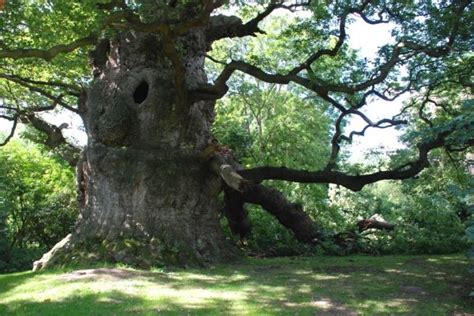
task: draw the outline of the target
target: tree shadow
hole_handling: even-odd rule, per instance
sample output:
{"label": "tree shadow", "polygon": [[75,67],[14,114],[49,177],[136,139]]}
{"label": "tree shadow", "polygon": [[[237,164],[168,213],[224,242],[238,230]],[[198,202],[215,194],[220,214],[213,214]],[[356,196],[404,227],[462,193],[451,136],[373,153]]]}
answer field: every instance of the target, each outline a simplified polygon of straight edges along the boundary
{"label": "tree shadow", "polygon": [[5,315],[121,315],[125,314],[127,309],[133,310],[142,306],[144,302],[138,297],[132,297],[119,291],[111,291],[105,296],[93,294],[77,295],[69,296],[63,300],[57,301],[46,300],[42,301],[23,301],[4,306],[0,305],[0,314]]}
{"label": "tree shadow", "polygon": [[20,272],[8,274],[0,274],[0,293],[4,293],[17,286],[20,285],[26,281],[31,279],[35,277],[35,273],[29,271],[27,272]]}
{"label": "tree shadow", "polygon": [[[50,315],[106,315],[171,313],[176,314],[235,314],[241,312],[253,314],[294,314],[342,315],[395,313],[418,314],[442,314],[458,312],[474,312],[474,302],[464,297],[464,290],[471,288],[466,260],[440,257],[417,257],[341,258],[309,258],[262,260],[254,259],[242,264],[221,266],[205,269],[178,269],[167,272],[114,269],[95,269],[81,270],[55,276],[63,282],[95,282],[99,280],[111,283],[130,282],[125,286],[93,293],[74,293],[61,300],[48,301],[28,300],[17,300],[12,304],[0,306],[0,314]],[[0,278],[0,295],[30,280],[35,274],[25,273]]]}

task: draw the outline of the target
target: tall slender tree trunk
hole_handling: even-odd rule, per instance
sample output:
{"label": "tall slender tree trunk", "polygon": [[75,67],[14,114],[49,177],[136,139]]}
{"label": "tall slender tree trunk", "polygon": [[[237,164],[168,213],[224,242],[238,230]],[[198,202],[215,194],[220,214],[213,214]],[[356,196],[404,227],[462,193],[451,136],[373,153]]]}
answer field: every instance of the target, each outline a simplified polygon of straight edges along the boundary
{"label": "tall slender tree trunk", "polygon": [[180,38],[176,45],[184,70],[184,78],[180,78],[164,40],[157,36],[130,32],[122,34],[115,39],[102,41],[91,55],[95,78],[87,92],[83,104],[83,118],[88,137],[88,144],[78,165],[79,200],[81,212],[75,231],[35,264],[36,269],[60,263],[101,259],[144,265],[170,262],[175,263],[199,263],[224,260],[235,255],[233,248],[227,244],[219,223],[218,195],[221,189],[221,181],[200,158],[200,154],[212,138],[210,130],[214,114],[214,102],[207,101],[191,102],[186,98],[186,89],[207,81],[203,68],[206,43],[203,31],[195,30]]}

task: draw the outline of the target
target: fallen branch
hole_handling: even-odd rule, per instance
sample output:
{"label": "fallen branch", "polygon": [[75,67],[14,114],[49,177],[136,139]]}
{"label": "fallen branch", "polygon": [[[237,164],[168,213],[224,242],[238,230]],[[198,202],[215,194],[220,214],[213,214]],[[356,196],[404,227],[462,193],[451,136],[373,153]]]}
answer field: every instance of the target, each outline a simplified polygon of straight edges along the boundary
{"label": "fallen branch", "polygon": [[363,232],[367,230],[372,229],[391,231],[395,228],[395,224],[389,223],[384,220],[380,215],[376,214],[367,219],[362,220],[357,223],[359,233]]}

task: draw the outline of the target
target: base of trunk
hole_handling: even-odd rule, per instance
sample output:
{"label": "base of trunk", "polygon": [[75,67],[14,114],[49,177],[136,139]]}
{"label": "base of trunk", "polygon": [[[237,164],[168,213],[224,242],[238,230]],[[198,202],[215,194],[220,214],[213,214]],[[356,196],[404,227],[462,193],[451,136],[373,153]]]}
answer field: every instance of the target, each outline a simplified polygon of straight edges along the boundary
{"label": "base of trunk", "polygon": [[83,266],[92,265],[101,262],[116,263],[120,263],[144,269],[152,267],[169,266],[181,267],[190,266],[205,266],[209,264],[229,262],[238,260],[243,256],[236,247],[229,242],[219,248],[219,253],[215,253],[212,257],[202,257],[199,252],[186,245],[177,243],[171,244],[157,238],[146,239],[140,238],[121,238],[111,241],[94,238],[82,238],[75,234],[69,234],[38,260],[33,263],[33,271],[37,271],[50,268],[69,266]]}
{"label": "base of trunk", "polygon": [[200,265],[238,258],[235,248],[225,238],[219,221],[220,205],[218,197],[220,189],[220,179],[210,171],[205,164],[192,156],[170,150],[152,149],[139,149],[128,147],[116,148],[97,144],[86,148],[79,164],[79,184],[81,213],[74,232],[59,243],[41,259],[35,263],[35,270],[52,266],[86,264],[99,261],[116,262],[142,267],[165,265],[181,266],[186,265]]}

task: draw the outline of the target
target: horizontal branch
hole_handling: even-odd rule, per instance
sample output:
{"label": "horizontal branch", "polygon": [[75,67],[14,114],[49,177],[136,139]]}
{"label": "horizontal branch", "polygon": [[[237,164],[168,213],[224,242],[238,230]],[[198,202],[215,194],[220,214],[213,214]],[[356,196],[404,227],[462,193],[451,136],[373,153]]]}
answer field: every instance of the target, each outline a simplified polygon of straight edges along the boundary
{"label": "horizontal branch", "polygon": [[[352,13],[363,17],[366,22],[374,24],[387,22],[382,19],[382,12],[392,15],[385,6],[379,15],[380,19],[373,21],[366,17],[363,12],[372,1],[366,0],[357,8],[348,8],[340,19],[338,40],[333,48],[320,50],[311,55],[301,64],[285,74],[278,73],[270,74],[256,66],[243,61],[232,61],[225,66],[213,85],[205,85],[191,92],[195,99],[220,99],[228,90],[226,83],[236,70],[268,83],[287,84],[292,81],[314,92],[327,101],[334,105],[339,105],[328,98],[328,93],[332,92],[337,93],[354,94],[370,88],[385,81],[392,70],[398,64],[405,61],[404,56],[414,57],[418,54],[424,54],[435,58],[445,56],[450,52],[459,31],[460,16],[470,1],[462,1],[455,11],[457,19],[452,27],[447,44],[436,47],[429,47],[410,41],[402,41],[394,45],[391,53],[384,64],[380,65],[367,80],[357,83],[340,83],[336,84],[326,83],[322,80],[310,80],[296,74],[305,69],[311,71],[311,65],[321,57],[326,55],[335,56],[343,44],[346,37],[345,25],[347,16]],[[269,5],[266,10],[254,19],[257,23],[250,27],[250,23],[244,24],[237,18],[216,16],[215,20],[223,19],[228,21],[217,22],[215,29],[223,34],[230,31],[226,30],[225,24],[236,34],[227,34],[231,36],[250,35],[256,31],[255,25],[278,6],[282,2],[278,1]],[[342,107],[337,108],[344,112]],[[244,31],[235,31],[247,29]]]}
{"label": "horizontal branch", "polygon": [[53,47],[49,49],[11,49],[13,50],[8,49],[0,50],[0,58],[10,58],[14,60],[24,58],[36,58],[44,59],[48,62],[61,53],[68,53],[73,51],[81,47],[95,44],[97,40],[97,34],[92,34],[88,36],[80,39],[79,39],[67,44],[60,44]]}
{"label": "horizontal branch", "polygon": [[[306,88],[314,92],[324,99],[337,107],[337,104],[327,97],[329,92],[338,92],[352,94],[364,90],[384,81],[394,66],[398,63],[403,45],[396,45],[389,59],[386,63],[379,67],[377,75],[366,81],[355,85],[351,84],[343,85],[345,84],[321,84],[298,75],[293,71],[286,74],[281,74],[277,73],[273,74],[268,73],[258,67],[243,61],[232,61],[226,65],[220,75],[218,76],[213,85],[204,85],[191,92],[196,99],[219,99],[227,93],[228,89],[227,82],[235,71],[240,71],[264,82],[278,84],[286,84],[293,82]],[[339,107],[339,110],[344,111],[344,108]]]}
{"label": "horizontal branch", "polygon": [[251,20],[244,24],[241,19],[235,16],[231,16],[219,15],[211,17],[207,33],[207,41],[210,43],[223,38],[229,38],[250,36],[254,36],[258,33],[264,33],[257,25],[278,8],[282,7],[284,5],[279,1],[271,1],[264,11],[261,12]]}
{"label": "horizontal branch", "polygon": [[[69,53],[79,48],[96,44],[98,40],[98,33],[93,32],[85,37],[73,41],[67,44],[59,44],[48,49],[27,48],[9,49],[5,49],[0,50],[0,58],[10,58],[15,60],[25,58],[38,58],[50,61],[58,55],[62,53]],[[102,30],[111,25],[125,18],[132,16],[132,18],[137,18],[129,10],[114,12],[104,18],[97,31]]]}
{"label": "horizontal branch", "polygon": [[[331,183],[340,185],[354,191],[360,191],[365,185],[384,180],[399,180],[413,177],[429,165],[428,157],[428,153],[432,150],[446,145],[446,138],[455,131],[451,130],[438,134],[433,140],[417,145],[419,153],[417,159],[408,163],[401,167],[390,170],[377,172],[363,175],[350,175],[346,173],[338,171],[323,170],[319,171],[309,171],[292,169],[284,167],[262,167],[238,171],[239,174],[246,179],[260,182],[264,180],[281,180],[293,182],[308,183]],[[470,139],[468,143],[473,142]]]}
{"label": "horizontal branch", "polygon": [[74,96],[79,96],[82,89],[80,86],[75,85],[57,81],[46,81],[34,80],[29,78],[25,78],[17,75],[9,74],[4,74],[0,73],[0,78],[13,81],[16,82],[22,82],[30,84],[34,84],[38,85],[54,87],[66,89],[68,93]]}
{"label": "horizontal branch", "polygon": [[[68,110],[77,114],[79,114],[80,110],[73,107],[69,105],[62,100],[64,95],[60,94],[59,96],[55,96],[49,92],[34,85],[29,82],[34,82],[36,81],[29,80],[25,80],[21,77],[8,75],[0,74],[0,78],[3,78],[22,86],[45,97],[50,100],[54,102],[52,105],[45,107],[32,107],[21,110],[24,112],[33,112],[53,110],[57,105],[59,105]],[[76,97],[80,97],[80,92],[74,92],[72,93],[68,93]]]}

